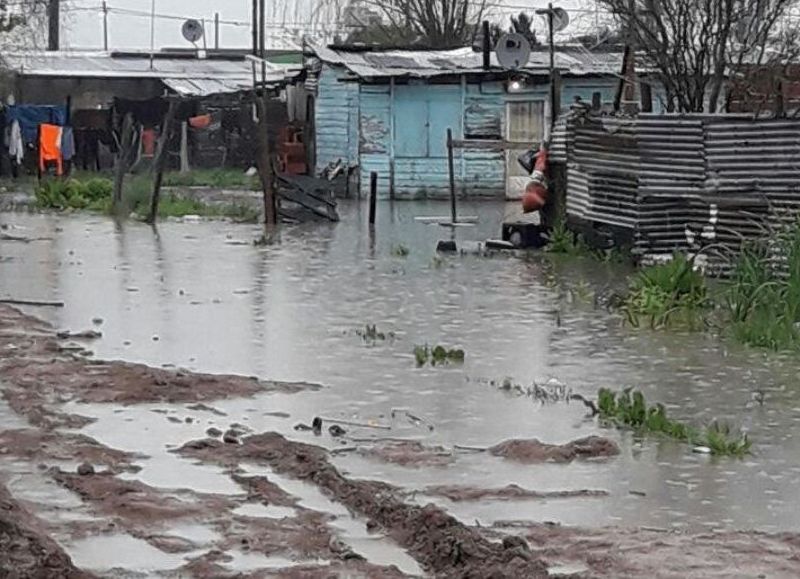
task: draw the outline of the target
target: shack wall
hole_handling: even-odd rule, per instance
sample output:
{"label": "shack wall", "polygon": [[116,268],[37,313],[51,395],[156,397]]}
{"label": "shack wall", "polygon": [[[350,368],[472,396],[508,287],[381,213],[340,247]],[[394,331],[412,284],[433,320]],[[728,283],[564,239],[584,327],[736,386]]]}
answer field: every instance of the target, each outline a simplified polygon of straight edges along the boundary
{"label": "shack wall", "polygon": [[353,166],[358,163],[359,84],[355,82],[340,68],[323,65],[318,82],[318,94],[315,105],[316,149],[316,167],[318,173],[329,164],[341,160]]}

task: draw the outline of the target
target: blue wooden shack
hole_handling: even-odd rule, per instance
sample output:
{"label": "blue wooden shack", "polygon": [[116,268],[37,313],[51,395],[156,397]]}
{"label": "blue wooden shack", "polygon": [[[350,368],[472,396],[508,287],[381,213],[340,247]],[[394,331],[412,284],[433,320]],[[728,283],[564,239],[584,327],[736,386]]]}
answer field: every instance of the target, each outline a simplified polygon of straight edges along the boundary
{"label": "blue wooden shack", "polygon": [[[362,194],[368,188],[370,171],[378,172],[380,197],[409,198],[447,196],[449,189],[447,162],[446,132],[449,127],[460,146],[455,151],[456,188],[463,197],[518,197],[528,179],[516,163],[516,156],[533,143],[538,143],[544,136],[549,117],[548,52],[535,50],[526,69],[511,74],[494,65],[488,70],[482,69],[482,56],[469,48],[441,51],[383,51],[320,47],[314,47],[309,67],[311,83],[316,85],[315,114],[315,155],[317,171],[340,159],[356,167]],[[568,108],[578,98],[589,104],[596,98],[612,103],[617,90],[622,53],[590,53],[581,47],[559,48],[555,61],[562,77],[561,104]]]}

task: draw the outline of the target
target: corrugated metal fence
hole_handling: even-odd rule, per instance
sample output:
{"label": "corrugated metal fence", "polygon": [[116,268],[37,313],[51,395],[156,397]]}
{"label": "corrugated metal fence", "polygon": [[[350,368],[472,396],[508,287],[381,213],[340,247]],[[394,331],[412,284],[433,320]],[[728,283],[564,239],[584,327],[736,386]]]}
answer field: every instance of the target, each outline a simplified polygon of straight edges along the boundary
{"label": "corrugated metal fence", "polygon": [[743,241],[763,234],[765,222],[775,221],[800,213],[800,120],[762,120],[740,115],[641,115],[631,118],[594,115],[588,112],[575,111],[562,121],[555,134],[555,161],[566,160],[568,168],[567,214],[594,227],[631,238],[645,261],[653,261],[678,251],[692,252],[702,245],[714,245],[722,249],[707,253],[709,269],[726,270],[726,250],[735,250]]}

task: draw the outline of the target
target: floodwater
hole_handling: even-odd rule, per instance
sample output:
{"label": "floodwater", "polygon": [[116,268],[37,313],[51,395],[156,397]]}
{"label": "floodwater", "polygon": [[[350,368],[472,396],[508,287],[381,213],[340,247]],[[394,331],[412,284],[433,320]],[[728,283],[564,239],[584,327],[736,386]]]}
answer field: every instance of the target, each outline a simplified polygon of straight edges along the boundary
{"label": "floodwater", "polygon": [[[385,479],[413,490],[440,483],[497,487],[513,483],[534,490],[603,489],[609,497],[458,503],[416,495],[416,501],[434,500],[465,521],[535,520],[587,526],[640,525],[664,528],[800,530],[800,511],[794,507],[800,497],[800,362],[741,348],[702,334],[659,333],[623,327],[618,317],[594,306],[588,294],[624,285],[625,267],[542,255],[435,255],[436,241],[455,235],[460,242],[497,237],[508,205],[487,203],[464,206],[462,212],[481,217],[478,226],[450,229],[414,221],[417,215],[447,215],[447,205],[438,203],[380,204],[375,235],[370,235],[363,206],[342,206],[342,223],[285,226],[272,246],[253,246],[259,228],[222,222],[163,223],[155,230],[138,222],[120,225],[101,217],[0,214],[11,234],[40,239],[30,243],[0,242],[0,296],[64,300],[66,308],[30,310],[62,329],[84,330],[101,317],[103,338],[90,344],[97,357],[323,384],[322,391],[216,402],[224,417],[169,406],[169,411],[197,418],[193,424],[172,423],[148,407],[82,409],[99,420],[83,431],[106,444],[151,455],[136,478],[167,489],[191,479],[207,492],[240,492],[223,473],[174,457],[167,450],[203,433],[204,428],[240,422],[257,431],[272,429],[296,439],[337,446],[336,440],[291,429],[317,415],[393,425],[391,434],[443,445],[489,446],[506,439],[535,437],[555,444],[598,432],[621,442],[622,454],[612,460],[523,466],[479,453],[459,453],[451,466],[414,469],[385,464],[350,452],[337,455],[335,463],[354,476]],[[685,445],[601,429],[576,403],[542,405],[502,393],[487,383],[507,376],[522,384],[554,378],[591,397],[599,387],[639,387],[649,400],[664,402],[674,416],[698,424],[721,418],[746,429],[754,442],[753,455],[741,460],[695,454]],[[414,344],[460,346],[467,354],[463,366],[416,368],[413,353]],[[434,424],[432,433],[390,413],[404,407]],[[395,337],[372,344],[355,333],[369,324]],[[763,407],[751,401],[756,389],[767,393]],[[380,436],[384,431],[354,429],[358,436]],[[400,243],[410,251],[407,256],[396,255]]]}

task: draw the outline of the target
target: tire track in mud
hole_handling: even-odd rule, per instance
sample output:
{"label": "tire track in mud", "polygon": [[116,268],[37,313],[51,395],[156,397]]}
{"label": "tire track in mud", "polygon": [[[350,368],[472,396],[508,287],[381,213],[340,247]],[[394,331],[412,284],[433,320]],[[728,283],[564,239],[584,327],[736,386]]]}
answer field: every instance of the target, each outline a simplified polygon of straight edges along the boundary
{"label": "tire track in mud", "polygon": [[533,579],[548,577],[547,564],[533,556],[524,540],[490,541],[474,529],[468,527],[435,505],[418,506],[403,502],[399,489],[387,483],[349,479],[328,461],[328,453],[322,448],[289,440],[277,433],[265,433],[244,438],[240,445],[226,444],[214,439],[206,439],[191,441],[176,451],[182,455],[209,462],[233,466],[243,462],[267,465],[277,473],[313,483],[335,500],[368,519],[368,526],[381,528],[416,559],[425,570],[440,577],[478,578],[501,577],[524,577]]}

